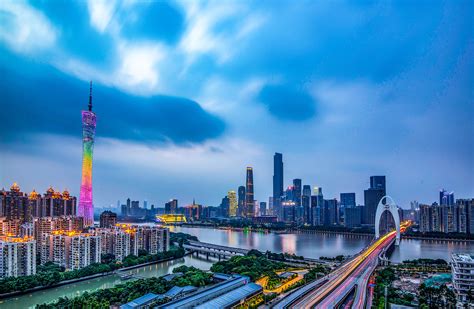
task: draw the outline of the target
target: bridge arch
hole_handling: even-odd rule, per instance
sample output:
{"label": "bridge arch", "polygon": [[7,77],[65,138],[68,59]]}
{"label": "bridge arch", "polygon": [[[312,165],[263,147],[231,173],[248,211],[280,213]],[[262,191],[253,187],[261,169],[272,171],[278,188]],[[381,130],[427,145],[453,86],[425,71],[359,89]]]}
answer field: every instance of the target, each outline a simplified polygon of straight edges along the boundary
{"label": "bridge arch", "polygon": [[400,238],[400,219],[398,209],[394,201],[390,196],[386,195],[386,196],[382,197],[377,207],[375,219],[375,237],[378,238],[380,237],[380,223],[381,217],[384,211],[389,211],[393,216],[396,228],[396,240],[395,244],[399,246]]}

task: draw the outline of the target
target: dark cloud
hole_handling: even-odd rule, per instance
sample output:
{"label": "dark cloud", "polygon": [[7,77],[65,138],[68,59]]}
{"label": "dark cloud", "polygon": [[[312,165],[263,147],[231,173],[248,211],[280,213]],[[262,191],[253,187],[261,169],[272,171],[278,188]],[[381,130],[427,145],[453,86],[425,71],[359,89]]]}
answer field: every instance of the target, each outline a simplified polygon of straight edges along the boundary
{"label": "dark cloud", "polygon": [[[46,133],[76,136],[81,135],[81,110],[87,108],[89,87],[88,83],[75,79],[45,65],[22,62],[15,57],[0,57],[0,73],[3,78],[1,89],[2,94],[0,120],[0,130],[6,142],[25,138],[26,133]],[[122,139],[153,144],[169,141],[179,144],[200,143],[208,139],[218,137],[224,132],[225,124],[221,119],[203,110],[198,103],[188,99],[168,96],[139,97],[120,92],[116,89],[95,84],[93,97],[94,109],[98,116],[97,136]],[[20,69],[26,64],[28,69]]]}
{"label": "dark cloud", "polygon": [[282,120],[301,121],[307,120],[313,117],[316,112],[316,104],[311,96],[303,89],[299,89],[284,85],[266,85],[261,91],[258,97],[259,101],[266,106],[269,112],[274,116]]}

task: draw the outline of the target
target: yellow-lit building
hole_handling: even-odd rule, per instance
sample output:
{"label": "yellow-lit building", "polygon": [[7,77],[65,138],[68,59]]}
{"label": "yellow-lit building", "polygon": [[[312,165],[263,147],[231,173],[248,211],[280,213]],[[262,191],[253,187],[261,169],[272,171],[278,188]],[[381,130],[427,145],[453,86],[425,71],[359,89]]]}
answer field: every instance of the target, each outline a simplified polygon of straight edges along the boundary
{"label": "yellow-lit building", "polygon": [[236,194],[236,192],[231,190],[231,191],[228,192],[229,204],[229,215],[230,217],[234,217],[237,216],[237,210],[238,204]]}
{"label": "yellow-lit building", "polygon": [[30,237],[23,237],[25,238],[4,236],[0,238],[0,278],[26,276],[36,274],[36,244],[34,239]]}

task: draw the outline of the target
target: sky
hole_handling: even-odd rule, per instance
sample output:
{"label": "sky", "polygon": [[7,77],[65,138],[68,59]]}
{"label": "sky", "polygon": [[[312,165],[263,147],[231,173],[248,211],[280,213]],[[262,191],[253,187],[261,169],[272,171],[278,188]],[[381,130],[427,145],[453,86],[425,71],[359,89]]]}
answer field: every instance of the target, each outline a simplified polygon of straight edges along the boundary
{"label": "sky", "polygon": [[169,199],[177,197],[181,206],[193,201],[206,205],[218,205],[227,192],[245,183],[246,166],[254,167],[255,199],[266,202],[272,193],[273,153],[283,152],[285,184],[290,185],[293,178],[301,178],[304,184],[322,187],[326,198],[335,198],[342,192],[356,192],[357,202],[363,205],[363,190],[368,188],[370,175],[387,175],[387,191],[401,207],[408,207],[411,200],[427,203],[435,202],[441,188],[454,191],[456,198],[474,198],[474,52],[473,1],[232,1],[30,1],[0,1],[0,187],[9,188],[15,180],[23,190],[45,192],[50,185],[59,190],[69,189],[73,195],[79,196],[82,148],[81,110],[88,108],[89,81],[93,81],[93,109],[97,115],[93,170],[94,200],[95,207],[108,207],[128,197],[161,207]]}

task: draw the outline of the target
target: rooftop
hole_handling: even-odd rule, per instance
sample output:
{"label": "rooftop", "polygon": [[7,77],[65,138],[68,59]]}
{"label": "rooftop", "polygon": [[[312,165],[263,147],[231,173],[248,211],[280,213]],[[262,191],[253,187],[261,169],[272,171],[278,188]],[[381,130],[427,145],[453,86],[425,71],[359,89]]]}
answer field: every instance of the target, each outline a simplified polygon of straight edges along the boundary
{"label": "rooftop", "polygon": [[120,307],[122,309],[127,309],[136,308],[140,306],[142,306],[149,303],[150,302],[163,297],[163,295],[160,295],[152,293],[148,293],[130,302],[125,304]]}
{"label": "rooftop", "polygon": [[452,256],[452,260],[456,262],[474,263],[474,256],[472,256],[466,253],[460,254],[453,253]]}
{"label": "rooftop", "polygon": [[216,308],[227,308],[253,295],[262,291],[262,287],[254,283],[249,283],[230,292],[224,294],[220,296],[202,304],[196,307],[202,309],[207,308],[211,309]]}

